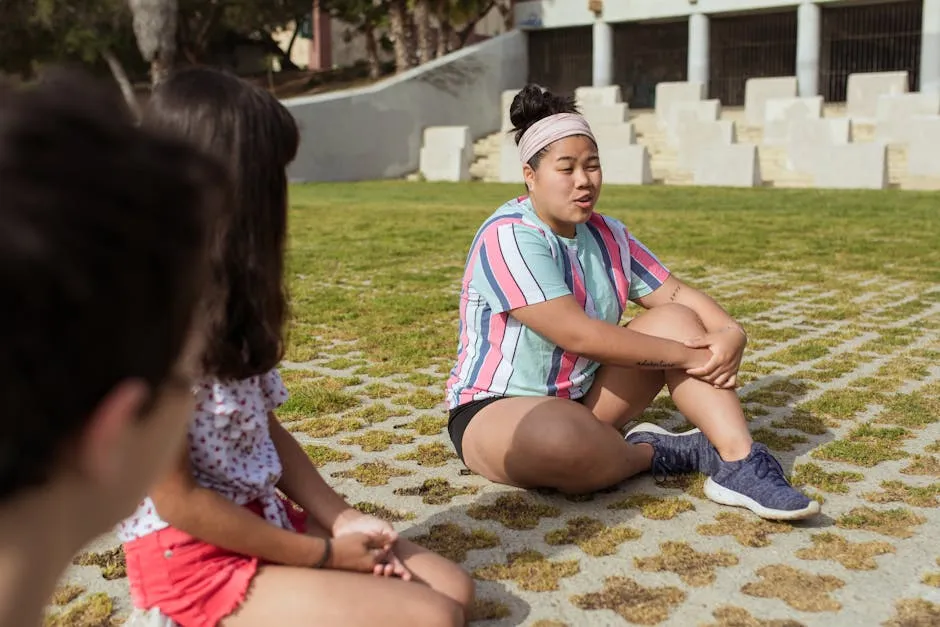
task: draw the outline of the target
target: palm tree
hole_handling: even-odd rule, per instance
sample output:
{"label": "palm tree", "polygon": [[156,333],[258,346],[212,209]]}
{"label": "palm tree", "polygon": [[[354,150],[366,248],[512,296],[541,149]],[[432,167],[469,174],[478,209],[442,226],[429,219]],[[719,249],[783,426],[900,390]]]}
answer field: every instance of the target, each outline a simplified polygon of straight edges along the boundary
{"label": "palm tree", "polygon": [[156,85],[163,81],[171,71],[175,62],[178,9],[177,0],[127,0],[133,16],[133,26],[138,46],[144,59],[150,63],[151,83]]}

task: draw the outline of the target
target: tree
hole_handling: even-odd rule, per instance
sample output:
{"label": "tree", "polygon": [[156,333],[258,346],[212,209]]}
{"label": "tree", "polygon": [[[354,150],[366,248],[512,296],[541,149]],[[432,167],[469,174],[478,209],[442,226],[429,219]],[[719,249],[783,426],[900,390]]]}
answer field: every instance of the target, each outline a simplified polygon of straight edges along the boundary
{"label": "tree", "polygon": [[173,68],[176,52],[177,20],[179,10],[177,0],[128,0],[133,18],[133,27],[139,49],[145,60],[150,63],[151,84],[156,85],[165,79]]}
{"label": "tree", "polygon": [[413,17],[416,29],[417,44],[416,49],[418,63],[425,63],[433,59],[435,50],[431,25],[431,15],[432,11],[431,0],[413,0]]}
{"label": "tree", "polygon": [[396,72],[401,72],[413,67],[412,61],[415,57],[413,42],[410,30],[406,0],[386,0],[389,20],[390,37],[393,43],[396,68]]}
{"label": "tree", "polygon": [[379,38],[377,30],[386,24],[387,8],[382,0],[319,0],[320,8],[329,12],[332,17],[349,25],[355,32],[364,35],[370,78],[377,79],[381,74],[381,60],[379,56]]}

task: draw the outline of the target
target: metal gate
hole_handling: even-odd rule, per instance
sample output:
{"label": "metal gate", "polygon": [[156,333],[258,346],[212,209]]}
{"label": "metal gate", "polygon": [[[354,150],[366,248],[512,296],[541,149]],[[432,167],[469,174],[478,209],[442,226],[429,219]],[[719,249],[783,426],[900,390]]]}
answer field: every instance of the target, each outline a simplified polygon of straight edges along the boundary
{"label": "metal gate", "polygon": [[846,101],[848,76],[853,73],[867,72],[908,71],[909,91],[918,91],[923,0],[907,0],[887,4],[837,7],[823,6],[822,13],[820,63],[820,90],[826,101],[841,102]]}
{"label": "metal gate", "polygon": [[655,23],[621,23],[613,25],[614,65],[614,82],[620,85],[624,99],[633,108],[652,108],[655,104],[655,87],[658,82],[687,81],[688,35],[688,23],[684,20],[679,22]]}
{"label": "metal gate", "polygon": [[709,98],[720,100],[724,106],[740,106],[744,105],[746,80],[750,78],[792,76],[796,73],[797,12],[793,11],[755,14],[727,17],[712,17],[710,21],[709,86]]}
{"label": "metal gate", "polygon": [[577,87],[590,86],[593,81],[593,38],[592,27],[582,27],[536,30],[528,31],[529,82],[538,84],[560,94],[572,95]]}

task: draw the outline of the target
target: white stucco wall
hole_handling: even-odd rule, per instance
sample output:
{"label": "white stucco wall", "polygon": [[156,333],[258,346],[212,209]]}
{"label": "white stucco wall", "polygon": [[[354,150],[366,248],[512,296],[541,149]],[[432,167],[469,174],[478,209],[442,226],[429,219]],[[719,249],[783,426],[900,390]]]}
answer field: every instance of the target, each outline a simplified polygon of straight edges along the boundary
{"label": "white stucco wall", "polygon": [[[803,0],[699,0],[693,4],[688,0],[604,0],[603,21],[612,22],[637,21],[687,16],[693,13],[713,14],[731,12],[742,12],[783,7],[797,7]],[[588,0],[528,0],[515,4],[516,26],[521,29],[566,27],[591,24],[596,18],[588,9]],[[816,4],[824,4],[841,0],[811,0]],[[859,0],[860,4],[870,3],[869,0]]]}
{"label": "white stucco wall", "polygon": [[288,173],[293,181],[350,181],[400,177],[417,170],[423,129],[429,126],[466,125],[475,139],[497,131],[502,123],[498,104],[503,90],[520,88],[525,84],[528,68],[526,35],[518,30],[508,33],[466,48],[394,77],[367,87],[283,101],[298,120],[301,130],[301,142],[298,156]]}

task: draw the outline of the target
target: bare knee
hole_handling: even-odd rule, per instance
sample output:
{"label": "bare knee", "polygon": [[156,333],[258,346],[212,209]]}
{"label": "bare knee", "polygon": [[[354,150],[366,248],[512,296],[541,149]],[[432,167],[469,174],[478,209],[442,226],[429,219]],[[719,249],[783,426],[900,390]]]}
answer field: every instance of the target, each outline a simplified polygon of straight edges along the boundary
{"label": "bare knee", "polygon": [[466,611],[464,606],[449,598],[439,594],[434,601],[423,604],[416,621],[415,624],[420,625],[424,625],[446,627],[463,627],[467,624],[466,615]]}
{"label": "bare knee", "polygon": [[633,330],[650,335],[677,340],[684,340],[700,334],[706,330],[699,316],[691,309],[681,304],[669,303],[651,309],[643,313],[629,323],[628,327]]}
{"label": "bare knee", "polygon": [[439,587],[437,591],[441,593],[459,605],[464,612],[468,611],[474,600],[475,596],[475,584],[473,579],[459,565],[453,564],[453,573],[449,573],[446,584]]}

